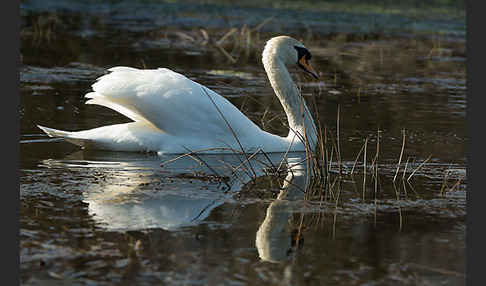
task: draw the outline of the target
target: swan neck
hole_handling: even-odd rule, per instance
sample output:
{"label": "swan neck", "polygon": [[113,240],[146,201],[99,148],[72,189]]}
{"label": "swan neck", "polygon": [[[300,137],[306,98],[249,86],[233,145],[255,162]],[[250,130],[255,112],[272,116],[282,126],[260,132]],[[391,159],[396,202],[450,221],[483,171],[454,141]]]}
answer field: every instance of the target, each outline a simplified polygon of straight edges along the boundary
{"label": "swan neck", "polygon": [[287,116],[288,122],[290,128],[288,138],[295,136],[295,132],[300,137],[305,135],[309,141],[311,149],[314,149],[315,145],[317,142],[317,130],[309,110],[304,99],[300,94],[300,92],[293,80],[284,63],[279,59],[277,55],[269,53],[266,49],[263,54],[263,64],[271,85],[285,112]]}

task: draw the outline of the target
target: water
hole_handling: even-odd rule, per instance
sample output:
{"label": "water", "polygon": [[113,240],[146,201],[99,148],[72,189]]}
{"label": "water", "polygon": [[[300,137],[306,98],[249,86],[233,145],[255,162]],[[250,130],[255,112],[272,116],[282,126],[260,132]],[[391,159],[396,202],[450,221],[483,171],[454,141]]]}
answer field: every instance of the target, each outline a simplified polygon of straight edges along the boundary
{"label": "water", "polygon": [[[271,164],[278,166],[282,155],[272,154],[271,163],[263,156],[235,172],[230,168],[240,166],[242,158],[230,155],[199,158],[212,167],[187,157],[162,165],[173,157],[144,154],[84,151],[68,143],[46,137],[35,124],[69,130],[78,130],[130,121],[108,108],[84,105],[83,96],[97,77],[114,64],[152,68],[167,67],[184,74],[224,95],[265,130],[281,135],[287,134],[281,122],[283,111],[273,93],[260,62],[260,50],[254,48],[246,59],[231,65],[219,51],[201,43],[198,27],[203,22],[209,34],[218,40],[230,27],[257,26],[277,10],[163,3],[146,5],[124,2],[87,5],[72,1],[73,5],[62,7],[56,2],[40,5],[34,0],[22,4],[20,87],[20,280],[23,285],[53,284],[72,285],[154,284],[183,285],[322,285],[390,285],[465,285],[466,149],[465,108],[466,104],[464,19],[414,19],[414,26],[404,17],[376,16],[372,26],[369,17],[339,12],[313,12],[285,10],[296,21],[287,23],[276,17],[257,34],[262,40],[283,31],[297,37],[307,30],[304,41],[313,54],[312,65],[321,75],[318,82],[299,77],[306,100],[317,104],[312,110],[329,137],[329,151],[336,140],[338,111],[342,180],[336,180],[339,167],[334,149],[329,191],[315,196],[304,195],[301,190],[319,191],[306,176],[305,166],[297,166],[293,177],[271,175]],[[378,148],[378,182],[370,174],[376,170],[368,168],[363,194],[363,145],[368,137],[366,164],[370,166]],[[405,133],[405,146],[397,180],[393,182],[402,147],[403,129]],[[182,40],[175,32],[184,32],[198,41]],[[293,154],[289,160],[296,163],[303,154]],[[216,16],[229,11],[224,21]]]}

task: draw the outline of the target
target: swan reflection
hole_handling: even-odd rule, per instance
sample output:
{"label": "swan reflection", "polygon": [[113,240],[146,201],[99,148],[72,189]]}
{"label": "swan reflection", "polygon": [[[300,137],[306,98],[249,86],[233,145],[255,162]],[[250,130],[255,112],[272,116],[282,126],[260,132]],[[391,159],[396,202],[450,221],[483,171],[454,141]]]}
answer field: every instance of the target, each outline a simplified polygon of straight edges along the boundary
{"label": "swan reflection", "polygon": [[261,259],[270,262],[280,262],[288,260],[291,256],[295,243],[293,238],[294,234],[291,227],[292,211],[295,207],[295,201],[299,200],[304,198],[305,191],[309,186],[311,177],[306,163],[302,161],[302,158],[288,158],[290,170],[286,177],[281,190],[277,198],[271,203],[267,209],[265,218],[257,231],[255,244]]}
{"label": "swan reflection", "polygon": [[[96,178],[95,183],[89,183],[83,193],[83,201],[88,204],[88,210],[93,219],[105,228],[112,230],[137,230],[151,228],[161,228],[167,230],[174,230],[181,227],[199,224],[207,218],[213,209],[228,201],[233,200],[233,195],[254,178],[265,174],[265,168],[269,166],[278,166],[288,154],[276,153],[254,156],[250,166],[245,156],[233,154],[204,155],[194,158],[188,156],[172,160],[177,156],[167,156],[161,157],[154,155],[133,154],[117,152],[99,152],[82,150],[60,160],[46,160],[42,163],[47,167],[88,168],[92,178]],[[171,162],[166,164],[161,167],[162,162]],[[215,172],[219,176],[212,176]],[[300,173],[294,171],[294,175]],[[291,188],[287,190],[292,193]]]}

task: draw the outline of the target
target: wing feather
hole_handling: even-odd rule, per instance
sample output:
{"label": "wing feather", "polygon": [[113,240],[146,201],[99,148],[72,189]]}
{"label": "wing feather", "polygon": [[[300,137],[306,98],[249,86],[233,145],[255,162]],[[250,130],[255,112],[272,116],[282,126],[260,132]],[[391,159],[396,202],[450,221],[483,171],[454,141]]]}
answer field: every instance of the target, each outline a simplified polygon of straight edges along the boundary
{"label": "wing feather", "polygon": [[[164,68],[146,70],[124,67],[115,67],[108,70],[111,72],[102,76],[92,85],[94,92],[87,93],[85,97],[90,99],[85,103],[101,105],[112,109],[135,121],[144,121],[149,123],[164,132],[174,135],[193,135],[203,134],[216,136],[220,135],[224,136],[228,134],[229,128],[215,106],[220,110],[235,132],[242,137],[259,128],[226,99],[210,89],[195,82],[180,74]],[[208,95],[213,99],[209,100]]]}

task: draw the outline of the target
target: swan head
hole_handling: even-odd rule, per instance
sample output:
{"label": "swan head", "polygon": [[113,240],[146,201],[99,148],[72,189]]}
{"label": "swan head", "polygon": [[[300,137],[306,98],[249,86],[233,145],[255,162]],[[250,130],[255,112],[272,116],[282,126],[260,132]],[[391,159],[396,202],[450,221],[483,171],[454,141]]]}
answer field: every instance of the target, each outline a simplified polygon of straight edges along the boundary
{"label": "swan head", "polygon": [[281,61],[287,66],[291,67],[296,66],[303,70],[307,73],[311,75],[316,79],[319,79],[317,74],[312,67],[309,62],[312,56],[308,49],[300,42],[293,38],[288,36],[278,36],[274,37],[267,41],[262,55],[264,60],[268,58],[277,58]]}

